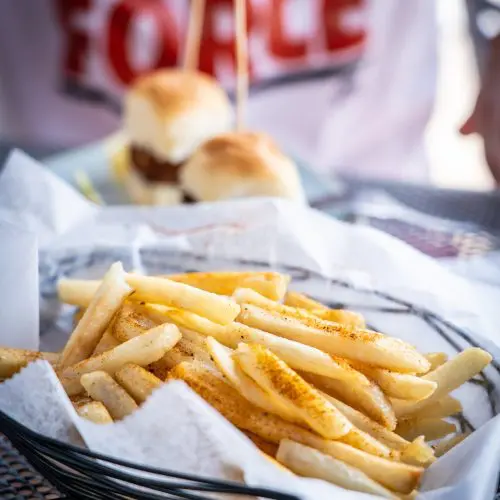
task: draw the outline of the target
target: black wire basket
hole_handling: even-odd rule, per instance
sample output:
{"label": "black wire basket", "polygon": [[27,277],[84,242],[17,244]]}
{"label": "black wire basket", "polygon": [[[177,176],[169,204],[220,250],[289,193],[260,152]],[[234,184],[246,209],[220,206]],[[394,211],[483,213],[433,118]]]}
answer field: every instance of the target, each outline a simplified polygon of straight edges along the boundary
{"label": "black wire basket", "polygon": [[301,500],[296,496],[264,488],[250,487],[234,482],[211,479],[188,474],[144,466],[109,457],[44,436],[29,429],[0,411],[0,429],[20,453],[24,455],[32,466],[62,493],[73,499],[91,500],[120,499],[146,500],[167,499],[209,500],[215,498],[224,498],[228,495],[235,496],[255,497],[278,500]]}
{"label": "black wire basket", "polygon": [[[62,493],[70,498],[92,500],[115,498],[120,499],[189,499],[198,500],[239,496],[289,500],[300,500],[297,496],[265,488],[249,487],[242,484],[196,476],[191,474],[149,467],[109,457],[55,440],[36,433],[0,412],[0,430],[38,472]],[[481,345],[473,333],[457,326],[429,310],[384,292],[336,279],[328,279],[321,275],[302,268],[285,266],[281,269],[291,275],[294,283],[301,285],[301,289],[314,297],[311,291],[320,282],[329,286],[327,295],[315,297],[331,307],[352,309],[363,313],[372,329],[392,334],[405,333],[390,331],[392,326],[403,318],[412,323],[418,322],[422,330],[421,337],[427,336],[434,350],[446,350],[452,355],[468,347],[477,346],[489,349],[489,345]],[[206,257],[145,250],[141,257],[151,274],[236,268],[269,269],[268,263],[225,259],[221,262],[207,261]],[[472,430],[500,412],[497,389],[500,385],[500,365],[495,359],[490,366],[466,385],[481,398],[484,416],[478,420],[473,408],[468,408],[455,418],[462,432]],[[55,284],[61,275],[72,276],[75,270],[106,266],[123,255],[111,255],[108,248],[105,252],[94,251],[78,258],[62,256],[59,262],[40,273],[46,277],[41,283],[42,299],[47,303],[57,302]],[[54,318],[49,313],[41,321],[54,326]],[[335,298],[335,302],[326,300],[326,296]]]}

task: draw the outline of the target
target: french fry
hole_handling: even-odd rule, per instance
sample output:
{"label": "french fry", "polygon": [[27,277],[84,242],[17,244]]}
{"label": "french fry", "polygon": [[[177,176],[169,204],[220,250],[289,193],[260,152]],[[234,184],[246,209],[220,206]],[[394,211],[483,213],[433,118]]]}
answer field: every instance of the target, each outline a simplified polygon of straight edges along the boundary
{"label": "french fry", "polygon": [[267,441],[259,436],[251,432],[242,430],[242,432],[253,442],[258,449],[267,455],[271,456],[275,456],[278,449],[278,446],[274,443]]}
{"label": "french fry", "polygon": [[366,328],[366,322],[361,314],[347,310],[331,309],[301,293],[295,292],[287,292],[285,299],[285,305],[307,310],[313,314],[313,315],[325,320],[343,324],[349,326],[359,328]]}
{"label": "french fry", "polygon": [[165,305],[171,307],[185,309],[205,317],[217,323],[226,324],[234,320],[240,311],[238,304],[229,298],[209,292],[164,278],[128,274],[126,279],[130,286],[134,287],[135,292],[133,296],[135,300]]}
{"label": "french fry", "polygon": [[271,413],[278,415],[291,422],[301,423],[302,419],[296,417],[294,410],[274,396],[260,387],[257,383],[244,372],[235,361],[232,356],[233,351],[219,343],[212,337],[207,337],[206,342],[208,351],[216,366],[233,387],[244,397],[249,401],[260,408]]}
{"label": "french fry", "polygon": [[421,377],[409,374],[400,373],[379,368],[375,368],[356,362],[351,362],[352,366],[372,380],[377,383],[387,396],[408,400],[419,400],[427,398],[437,389],[437,382],[427,380]]}
{"label": "french fry", "polygon": [[336,355],[363,362],[367,364],[396,371],[421,373],[427,371],[430,363],[410,345],[400,340],[367,330],[355,329],[338,324],[314,318],[300,319],[280,315],[275,312],[267,311],[251,305],[244,305],[238,318],[241,323],[273,333],[317,348],[329,354]]}
{"label": "french fry", "polygon": [[95,371],[82,375],[80,382],[87,392],[94,400],[99,401],[104,404],[113,419],[118,420],[123,418],[137,409],[137,405],[133,398],[107,373],[103,371]]}
{"label": "french fry", "polygon": [[339,438],[347,434],[352,427],[349,421],[330,403],[273,353],[264,347],[257,345],[240,344],[233,355],[243,370],[265,390],[271,393],[286,406],[295,408],[297,417],[299,417],[320,435],[326,438]]}
{"label": "french fry", "polygon": [[113,419],[106,408],[101,401],[92,401],[75,407],[78,415],[84,418],[98,424],[103,424],[112,423]]}
{"label": "french fry", "polygon": [[144,333],[144,332],[153,328],[159,324],[151,319],[148,314],[148,309],[144,306],[130,301],[126,301],[117,313],[111,327],[111,331],[113,336],[120,341],[124,342]]}
{"label": "french fry", "polygon": [[0,378],[9,378],[33,361],[39,360],[39,359],[48,361],[54,366],[57,362],[59,355],[55,353],[42,352],[32,351],[21,349],[0,347]]}
{"label": "french fry", "polygon": [[424,436],[427,442],[442,438],[452,433],[456,432],[456,425],[441,419],[429,418],[424,419],[414,419],[402,420],[399,422],[395,432],[408,440],[413,440],[420,436]]}
{"label": "french fry", "polygon": [[91,356],[95,356],[107,351],[119,345],[121,343],[111,334],[111,326],[106,329],[106,330],[100,340],[93,352]]}
{"label": "french fry", "polygon": [[334,378],[347,381],[357,385],[373,385],[365,376],[354,369],[345,361],[341,358],[329,355],[313,347],[234,322],[228,325],[219,325],[197,315],[181,310],[170,310],[167,314],[171,321],[181,327],[185,327],[207,336],[211,336],[221,343],[235,349],[240,342],[258,344],[266,347],[293,368]]}
{"label": "french fry", "polygon": [[[284,439],[289,439],[319,450],[360,469],[375,480],[396,491],[408,493],[415,488],[422,474],[423,469],[374,456],[343,443],[323,439],[304,428],[286,421],[275,415],[264,412],[246,400],[219,375],[199,365],[192,363],[181,363],[172,369],[169,375],[169,380],[182,380],[218,411],[235,426],[254,433],[268,441],[278,443]],[[383,482],[378,478],[384,478]]]}
{"label": "french fry", "polygon": [[460,413],[463,409],[460,401],[450,395],[445,395],[437,401],[412,414],[412,418],[416,419],[421,418],[446,418]]}
{"label": "french fry", "polygon": [[429,372],[434,370],[439,366],[443,364],[448,361],[448,356],[446,353],[442,352],[435,352],[433,353],[429,353],[424,355],[429,362],[430,364]]}
{"label": "french fry", "polygon": [[343,462],[314,449],[286,439],[281,441],[277,454],[277,460],[293,471],[302,476],[310,477],[325,480],[346,489],[361,492],[370,493],[384,498],[397,499],[398,497],[385,488],[358,469]]}
{"label": "french fry", "polygon": [[458,354],[458,355],[422,377],[424,379],[437,383],[437,388],[433,394],[428,398],[424,400],[416,402],[400,401],[393,405],[399,417],[410,416],[438,401],[444,396],[456,389],[473,377],[479,373],[491,362],[492,358],[490,354],[479,348],[469,348]]}
{"label": "french fry", "polygon": [[419,436],[412,441],[402,452],[400,458],[402,462],[412,465],[427,467],[433,463],[436,459],[432,448],[426,444],[424,436]]}
{"label": "french fry", "polygon": [[231,296],[237,288],[244,287],[252,289],[266,297],[273,300],[281,300],[285,294],[288,284],[290,280],[290,276],[281,274],[274,272],[212,272],[202,273],[190,273],[164,276],[170,280],[184,283],[217,294]]}
{"label": "french fry", "polygon": [[80,382],[80,378],[83,374],[96,371],[104,371],[114,375],[114,373],[127,363],[134,363],[141,366],[145,366],[159,359],[180,340],[181,335],[177,327],[171,324],[161,325],[110,350],[99,355],[85,360],[70,367],[66,368],[59,373],[61,381],[67,392],[70,395],[78,394],[82,389]]}
{"label": "french fry", "polygon": [[470,431],[466,433],[454,435],[440,441],[435,447],[435,454],[438,458],[442,456],[464,440],[470,435]]}
{"label": "french fry", "polygon": [[60,279],[57,284],[58,295],[60,302],[65,303],[83,308],[87,308],[90,304],[101,283],[99,280],[88,280],[66,279]]}
{"label": "french fry", "polygon": [[142,367],[136,364],[128,363],[115,373],[115,379],[134,399],[139,404],[143,403],[151,394],[156,389],[162,385],[164,382]]}
{"label": "french fry", "polygon": [[398,451],[404,451],[411,443],[370,418],[364,414],[339,400],[323,392],[321,394],[349,419],[353,425],[370,435],[388,447]]}
{"label": "french fry", "polygon": [[343,401],[352,407],[360,411],[388,429],[393,431],[396,426],[396,418],[391,404],[379,387],[373,382],[367,386],[356,385],[340,380],[336,380],[318,375],[301,372],[301,376],[308,382],[312,384],[319,389]]}
{"label": "french fry", "polygon": [[59,358],[58,367],[63,368],[79,362],[91,355],[116,312],[124,300],[132,291],[125,281],[125,275],[121,262],[116,262],[111,266],[78,324],[71,335]]}
{"label": "french fry", "polygon": [[75,328],[85,312],[85,308],[79,308],[74,312],[73,317],[73,328]]}
{"label": "french fry", "polygon": [[329,309],[324,305],[317,301],[312,299],[306,295],[301,293],[292,291],[288,291],[285,296],[284,301],[285,305],[310,311],[314,310]]}

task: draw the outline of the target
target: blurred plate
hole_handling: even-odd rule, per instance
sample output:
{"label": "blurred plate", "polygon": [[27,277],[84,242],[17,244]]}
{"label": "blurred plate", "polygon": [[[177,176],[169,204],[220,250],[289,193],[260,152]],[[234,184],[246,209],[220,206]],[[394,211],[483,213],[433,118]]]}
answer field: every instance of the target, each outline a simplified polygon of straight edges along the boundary
{"label": "blurred plate", "polygon": [[[46,158],[43,162],[57,175],[76,187],[76,174],[80,171],[85,172],[95,188],[107,204],[125,204],[130,203],[126,194],[113,179],[113,173],[110,166],[108,152],[119,140],[119,136],[114,136],[108,139]],[[307,198],[310,203],[328,196],[337,196],[341,191],[340,185],[315,173],[302,162],[297,160],[299,171]]]}

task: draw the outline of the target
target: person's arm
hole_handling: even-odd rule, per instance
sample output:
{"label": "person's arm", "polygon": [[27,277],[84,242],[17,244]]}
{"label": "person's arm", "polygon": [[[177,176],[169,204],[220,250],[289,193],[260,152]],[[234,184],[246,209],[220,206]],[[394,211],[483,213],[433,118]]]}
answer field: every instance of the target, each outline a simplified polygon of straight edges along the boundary
{"label": "person's arm", "polygon": [[465,135],[478,132],[483,138],[486,161],[497,184],[500,185],[500,8],[488,2],[468,1],[470,7],[472,3],[475,8],[469,10],[474,12],[475,18],[470,20],[477,29],[476,35],[483,36],[483,42],[489,38],[488,51],[480,61],[481,85],[474,110],[461,129],[461,133]]}

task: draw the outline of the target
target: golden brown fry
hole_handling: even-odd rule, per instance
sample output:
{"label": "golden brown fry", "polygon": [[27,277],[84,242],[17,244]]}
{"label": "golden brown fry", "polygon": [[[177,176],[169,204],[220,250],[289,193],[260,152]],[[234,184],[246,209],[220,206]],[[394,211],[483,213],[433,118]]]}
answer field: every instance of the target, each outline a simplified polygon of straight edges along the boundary
{"label": "golden brown fry", "polygon": [[358,362],[351,362],[353,367],[364,374],[369,378],[376,382],[386,395],[391,397],[414,401],[427,398],[437,389],[437,383],[414,375],[395,372],[384,369],[371,367]]}
{"label": "golden brown fry", "polygon": [[132,290],[125,281],[125,275],[121,262],[116,262],[109,269],[78,324],[71,335],[61,354],[58,362],[59,368],[64,368],[79,362],[91,355],[119,307]]}
{"label": "golden brown fry", "polygon": [[401,454],[400,458],[402,462],[412,465],[427,467],[433,463],[436,459],[433,449],[428,445],[426,444],[424,436],[419,436],[408,445]]}
{"label": "golden brown fry", "polygon": [[395,432],[408,440],[413,440],[420,436],[424,436],[427,442],[442,438],[452,433],[456,432],[456,425],[441,419],[429,418],[424,419],[412,419],[399,421]]}
{"label": "golden brown fry", "polygon": [[328,309],[325,305],[317,301],[312,299],[306,295],[301,293],[292,291],[288,291],[285,296],[284,300],[284,304],[291,307],[303,309],[311,311],[315,310]]}
{"label": "golden brown fry", "polygon": [[32,351],[21,349],[0,347],[0,378],[6,378],[10,377],[19,371],[31,362],[40,359],[48,361],[55,366],[59,355],[55,353],[51,353]]}
{"label": "golden brown fry", "polygon": [[195,391],[234,425],[240,428],[254,433],[266,440],[277,443],[284,439],[289,439],[319,450],[352,465],[359,468],[376,481],[383,482],[378,479],[383,476],[386,486],[392,489],[406,493],[412,491],[416,486],[424,469],[406,465],[371,455],[346,444],[323,439],[302,427],[286,421],[277,416],[264,412],[246,400],[234,389],[217,374],[199,365],[192,363],[181,363],[172,369],[169,375],[170,380],[180,379],[184,381]]}
{"label": "golden brown fry", "polygon": [[490,363],[492,358],[490,354],[479,348],[469,348],[458,354],[458,355],[421,378],[437,383],[437,388],[433,394],[428,398],[419,402],[398,401],[394,406],[398,416],[412,416],[424,408],[438,401],[444,396],[456,389],[473,377],[479,373]]}
{"label": "golden brown fry", "polygon": [[163,381],[137,364],[129,363],[116,372],[115,377],[116,381],[131,395],[138,404],[142,403],[150,396],[152,392],[163,384]]}
{"label": "golden brown fry", "polygon": [[165,276],[167,278],[174,281],[180,282],[217,294],[231,296],[236,289],[242,287],[250,288],[273,300],[280,300],[284,296],[287,287],[290,280],[290,276],[281,274],[274,272],[212,272],[202,273],[190,273]]}
{"label": "golden brown fry", "polygon": [[434,370],[439,366],[443,364],[448,361],[448,356],[446,353],[442,352],[436,352],[432,353],[429,353],[424,355],[429,362],[430,364],[429,372],[433,371]]}
{"label": "golden brown fry", "polygon": [[244,397],[249,401],[261,409],[280,416],[286,420],[297,423],[301,423],[302,419],[297,417],[294,410],[270,393],[261,388],[256,382],[245,373],[235,361],[232,356],[233,351],[219,343],[212,337],[207,337],[206,342],[208,351],[216,366],[233,387]]}
{"label": "golden brown fry", "polygon": [[91,356],[95,356],[114,348],[121,343],[112,335],[111,330],[111,325],[106,330],[100,340]]}
{"label": "golden brown fry", "polygon": [[78,394],[82,389],[79,381],[81,376],[86,373],[102,370],[113,374],[123,366],[128,363],[135,363],[141,366],[145,366],[159,359],[180,340],[181,335],[178,329],[175,325],[168,324],[161,325],[110,350],[99,355],[85,360],[63,370],[60,374],[61,381],[67,392],[70,395]]}
{"label": "golden brown fry", "polygon": [[248,431],[243,430],[242,432],[254,443],[256,447],[264,453],[272,457],[276,455],[278,448],[277,444],[267,441],[256,434]]}
{"label": "golden brown fry", "polygon": [[94,400],[99,401],[104,404],[113,419],[120,420],[137,409],[137,405],[133,399],[108,373],[101,371],[96,371],[82,375],[80,382],[87,392]]}
{"label": "golden brown fry", "polygon": [[369,477],[360,470],[310,447],[305,446],[289,440],[283,440],[280,444],[277,455],[277,460],[284,464],[293,471],[302,476],[320,479],[330,482],[348,490],[363,492],[372,494],[383,498],[398,499],[398,497]]}
{"label": "golden brown fry", "polygon": [[146,331],[156,326],[161,323],[153,320],[149,317],[147,307],[140,304],[129,301],[126,301],[117,313],[111,327],[112,335],[119,341],[124,342],[144,333]]}
{"label": "golden brown fry", "polygon": [[334,323],[315,318],[300,319],[287,316],[282,316],[275,312],[267,311],[252,305],[243,305],[238,321],[252,327],[261,329],[317,348],[327,353],[363,362],[370,365],[402,372],[424,372],[428,370],[429,362],[410,345],[400,340],[367,330],[355,329]]}
{"label": "golden brown fry", "polygon": [[435,454],[438,458],[442,456],[464,440],[470,435],[470,432],[461,434],[457,434],[448,438],[444,439],[438,443],[435,447]]}
{"label": "golden brown fry", "polygon": [[331,309],[320,303],[310,298],[303,294],[296,292],[287,292],[285,299],[285,305],[307,310],[315,316],[325,320],[343,324],[347,326],[359,328],[366,328],[366,323],[362,315],[353,311],[337,309]]}
{"label": "golden brown fry", "polygon": [[85,308],[78,308],[75,312],[73,316],[73,328],[75,328],[85,312]]}
{"label": "golden brown fry", "polygon": [[78,415],[84,418],[98,424],[103,424],[112,423],[113,419],[106,408],[101,401],[92,401],[75,407]]}
{"label": "golden brown fry", "polygon": [[379,387],[373,382],[367,386],[356,385],[345,381],[333,379],[309,373],[301,373],[305,380],[312,384],[319,389],[339,399],[354,408],[360,411],[385,427],[390,430],[394,430],[396,426],[396,418],[392,406]]}
{"label": "golden brown fry", "polygon": [[264,347],[257,345],[240,344],[233,355],[240,367],[266,391],[270,393],[287,407],[294,409],[296,416],[300,418],[319,434],[326,438],[339,438],[347,434],[352,427],[349,421],[333,406],[286,364],[270,351]]}
{"label": "golden brown fry", "polygon": [[331,356],[313,347],[234,322],[228,325],[219,325],[197,315],[182,310],[170,310],[167,314],[171,321],[181,327],[185,327],[207,336],[211,336],[221,343],[235,349],[240,342],[258,344],[266,347],[293,368],[334,378],[347,381],[355,385],[368,386],[373,385],[365,376],[354,369],[343,359],[335,356]]}

